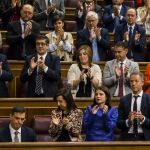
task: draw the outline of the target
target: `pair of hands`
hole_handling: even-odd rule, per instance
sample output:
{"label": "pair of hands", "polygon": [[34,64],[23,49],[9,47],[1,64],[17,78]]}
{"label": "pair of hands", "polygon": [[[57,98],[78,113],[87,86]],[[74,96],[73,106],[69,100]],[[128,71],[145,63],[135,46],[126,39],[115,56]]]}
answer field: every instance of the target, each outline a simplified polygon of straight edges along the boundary
{"label": "pair of hands", "polygon": [[93,76],[91,72],[91,69],[89,68],[85,69],[83,69],[80,76],[80,81],[83,81],[85,77],[89,77],[91,79]]}
{"label": "pair of hands", "polygon": [[114,5],[113,9],[114,7],[114,15],[120,18],[120,16],[119,9],[117,5]]}
{"label": "pair of hands", "polygon": [[47,13],[49,13],[47,14],[54,13],[56,8],[55,4],[52,3],[49,7],[48,5]]}
{"label": "pair of hands", "polygon": [[[121,74],[121,70],[119,66],[116,66],[115,69],[115,73],[117,78],[120,78]],[[123,71],[125,76],[127,76],[129,69],[129,67],[126,63],[125,66],[124,71]]]}
{"label": "pair of hands", "polygon": [[11,3],[13,9],[15,7],[18,6],[20,7],[21,5],[21,1],[19,0],[12,0]]}
{"label": "pair of hands", "polygon": [[[60,119],[55,116],[55,118],[53,115],[52,120],[52,122],[56,125],[58,125],[60,123]],[[67,125],[69,122],[69,118],[68,120],[65,116],[62,121],[63,125]]]}
{"label": "pair of hands", "polygon": [[33,71],[37,65],[40,69],[44,70],[47,66],[45,65],[44,60],[41,59],[36,61],[35,58],[36,57],[32,57],[31,61],[30,62],[30,69],[29,67],[30,71]]}
{"label": "pair of hands", "polygon": [[103,114],[106,114],[108,110],[108,106],[106,105],[103,106],[99,105],[95,105],[92,109],[92,113],[95,114],[96,114],[99,108],[102,108],[103,110]]}
{"label": "pair of hands", "polygon": [[132,124],[133,124],[133,120],[136,119],[140,122],[143,121],[144,116],[142,115],[141,111],[136,111],[138,112],[132,111],[134,112],[130,112],[128,118],[131,123]]}
{"label": "pair of hands", "polygon": [[93,27],[90,31],[90,41],[91,41],[96,38],[99,38],[101,35],[101,29],[96,27],[96,28]]}
{"label": "pair of hands", "polygon": [[31,34],[32,28],[32,23],[33,22],[29,21],[27,22],[26,23],[26,24],[24,32],[24,38]]}
{"label": "pair of hands", "polygon": [[[136,31],[134,39],[135,41],[139,41],[140,39],[141,34]],[[129,34],[130,33],[126,32],[124,34],[124,39],[125,41],[129,41]]]}

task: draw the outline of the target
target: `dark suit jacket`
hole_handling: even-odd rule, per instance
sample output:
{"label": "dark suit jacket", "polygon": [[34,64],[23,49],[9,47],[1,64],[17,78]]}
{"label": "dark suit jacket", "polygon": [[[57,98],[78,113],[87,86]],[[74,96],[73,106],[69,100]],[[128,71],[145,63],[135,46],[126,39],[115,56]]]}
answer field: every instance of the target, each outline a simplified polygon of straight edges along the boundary
{"label": "dark suit jacket", "polygon": [[[79,10],[78,6],[75,10],[75,14],[77,25],[77,27],[78,31],[82,29],[83,29],[84,25],[85,25],[86,15],[86,10],[85,3],[83,3],[83,14],[80,19],[78,16],[78,12]],[[100,6],[96,4],[94,6],[94,12],[96,12],[98,14],[99,18],[99,20],[101,20],[102,14],[102,10],[101,6]]]}
{"label": "dark suit jacket", "polygon": [[8,31],[6,39],[10,47],[9,46],[8,55],[8,59],[13,59],[11,60],[18,59],[16,60],[25,59],[22,56],[23,48],[23,44],[25,44],[25,52],[27,56],[35,53],[35,40],[38,34],[39,36],[40,32],[40,28],[39,24],[35,23],[37,22],[32,21],[32,31],[30,35],[28,35],[24,40],[22,37],[22,33],[21,22],[19,21],[12,23],[9,24]]}
{"label": "dark suit jacket", "polygon": [[0,54],[0,61],[2,64],[2,75],[0,75],[0,97],[9,97],[8,90],[8,89],[5,82],[7,81],[11,81],[13,78],[13,76],[9,68],[6,56],[2,54]]}
{"label": "dark suit jacket", "polygon": [[[57,91],[58,87],[58,82],[60,79],[60,60],[58,56],[55,56],[49,53],[48,53],[45,59],[45,63],[48,67],[48,69],[46,73],[43,73],[43,78],[42,82],[44,94],[45,97],[53,97]],[[21,81],[25,83],[26,82],[28,82],[28,92],[27,90],[28,97],[35,97],[36,78],[37,74],[37,66],[30,76],[28,74],[29,64],[32,57],[38,58],[37,57],[36,53],[35,55],[29,56],[26,61],[20,77]]]}
{"label": "dark suit jacket", "polygon": [[[121,137],[122,137],[128,133],[129,127],[126,126],[126,119],[127,119],[129,114],[131,110],[131,104],[132,94],[129,94],[127,95],[122,98],[121,98],[118,110],[118,114],[119,113],[117,126],[121,129]],[[142,123],[142,127],[144,134],[146,140],[150,140],[150,95],[143,93],[141,105],[141,111],[144,116],[145,116],[145,120],[143,124]]]}
{"label": "dark suit jacket", "polygon": [[[114,13],[113,5],[107,5],[109,6],[105,6],[104,9],[103,17],[103,21],[105,28],[107,28],[109,32],[113,32],[114,31],[115,23],[114,18],[112,16],[113,11]],[[125,15],[127,11],[128,7],[124,5],[123,4],[120,12],[120,15],[123,16],[123,19],[118,21],[120,22],[118,23],[123,23],[125,20]]]}
{"label": "dark suit jacket", "polygon": [[[107,29],[102,28],[101,33],[101,38],[99,41],[97,38],[98,51],[100,58],[101,61],[106,61],[107,59],[107,53],[110,48],[109,35]],[[89,38],[90,36],[89,29],[87,28],[82,30],[81,29],[78,33],[77,31],[77,48],[79,48],[82,44],[86,44],[91,46],[92,49],[92,43]]]}
{"label": "dark suit jacket", "polygon": [[[131,56],[131,51],[132,49],[133,57],[134,61],[145,61],[144,50],[144,48],[146,40],[146,36],[145,29],[141,26],[137,24],[135,24],[134,30],[132,36],[132,38],[130,42],[128,42],[128,52],[127,56],[130,60]],[[122,24],[117,26],[115,33],[115,43],[120,42],[118,41],[123,41],[124,39],[124,33],[127,32],[128,32],[128,30],[127,23],[125,22]],[[140,35],[140,39],[139,42],[135,42],[134,37],[135,39],[135,34],[137,31]]]}
{"label": "dark suit jacket", "polygon": [[[35,142],[36,140],[36,135],[34,131],[30,128],[25,126],[24,125],[21,129],[21,142]],[[11,135],[9,127],[9,125],[1,129],[0,130],[0,142],[12,142]]]}

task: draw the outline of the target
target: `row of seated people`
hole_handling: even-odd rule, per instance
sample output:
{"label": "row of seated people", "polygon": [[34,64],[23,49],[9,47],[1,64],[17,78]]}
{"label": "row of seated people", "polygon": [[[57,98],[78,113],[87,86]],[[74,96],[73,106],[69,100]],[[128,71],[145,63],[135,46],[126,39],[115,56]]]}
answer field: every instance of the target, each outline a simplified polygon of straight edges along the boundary
{"label": "row of seated people", "polygon": [[[71,65],[68,71],[67,79],[67,83],[71,86],[72,90],[72,94],[76,97],[93,97],[94,89],[103,84],[104,84],[108,87],[112,97],[117,96],[121,97],[131,92],[131,89],[129,80],[130,76],[133,72],[139,71],[138,63],[128,59],[127,56],[128,50],[128,46],[126,42],[120,42],[115,45],[115,50],[114,50],[116,58],[110,61],[106,62],[105,66],[103,70],[103,75],[99,65],[92,63],[92,51],[89,45],[82,45],[78,50],[77,59],[77,63]],[[56,92],[58,88],[58,82],[60,78],[60,58],[47,52],[48,44],[48,40],[47,36],[40,35],[36,40],[37,53],[29,57],[28,58],[25,63],[20,76],[21,81],[28,84],[27,93],[27,97],[53,97]],[[1,55],[1,86],[0,94],[1,92],[1,97],[8,97],[8,92],[6,88],[5,81],[12,81],[12,74],[9,69],[5,56]],[[147,70],[145,75],[145,86],[149,91],[149,70]]]}
{"label": "row of seated people", "polygon": [[[42,126],[42,130],[41,132],[45,131],[44,127],[48,130],[45,132],[50,134],[47,136],[39,136],[38,140],[59,141],[82,141],[81,130],[83,130],[85,137],[85,141],[114,141],[114,130],[116,126],[121,129],[120,134],[120,140],[127,141],[132,141],[130,140],[139,141],[147,141],[150,139],[149,130],[149,117],[150,113],[149,109],[149,105],[150,95],[143,93],[142,87],[143,85],[143,75],[139,72],[133,72],[130,77],[132,91],[133,92],[125,96],[120,99],[118,110],[110,105],[111,97],[109,91],[105,86],[101,86],[96,89],[92,104],[87,107],[84,113],[76,106],[72,96],[71,90],[68,88],[64,88],[59,90],[54,97],[58,107],[52,111],[49,117],[46,117],[46,121],[49,121],[49,124],[41,125],[45,122],[41,122],[43,120],[34,119],[35,123],[36,121],[40,121],[40,124],[34,124],[34,129]],[[36,136],[33,130],[25,126],[22,126],[25,120],[25,109],[21,107],[14,107],[10,115],[10,125],[4,126],[4,128],[0,129],[0,142],[11,142],[32,141],[36,141]]]}
{"label": "row of seated people", "polygon": [[[22,24],[20,27],[20,21],[12,24],[9,29],[7,35],[7,42],[9,45],[8,54],[8,59],[14,59],[16,60],[21,59],[25,59],[29,55],[33,54],[35,51],[35,38],[40,32],[39,26],[35,22],[31,20],[33,13],[33,7],[27,4],[22,7],[21,14],[21,20]],[[111,55],[111,48],[108,31],[104,28],[97,27],[99,18],[97,13],[93,11],[89,11],[86,17],[86,28],[77,32],[76,46],[77,50],[82,44],[88,44],[92,48],[93,54],[93,61],[104,61],[112,59]],[[117,26],[115,30],[115,43],[122,41],[126,41],[128,44],[128,57],[136,61],[145,61],[149,59],[149,57],[145,58],[144,52],[145,48],[146,38],[145,29],[141,26],[136,23],[136,10],[130,7],[126,13],[126,22],[122,23],[122,24]],[[64,24],[63,20],[59,17],[55,17],[55,24],[54,22],[55,32],[49,32],[47,35],[50,41],[49,50],[52,53],[54,53],[59,56],[61,60],[69,61],[72,60],[72,56],[74,52],[74,47],[72,35],[69,33],[64,32],[63,28]],[[28,16],[24,15],[29,11],[30,15]],[[25,26],[24,21],[28,21]],[[134,16],[131,18],[130,20],[130,16]],[[130,29],[129,27],[130,24]]]}

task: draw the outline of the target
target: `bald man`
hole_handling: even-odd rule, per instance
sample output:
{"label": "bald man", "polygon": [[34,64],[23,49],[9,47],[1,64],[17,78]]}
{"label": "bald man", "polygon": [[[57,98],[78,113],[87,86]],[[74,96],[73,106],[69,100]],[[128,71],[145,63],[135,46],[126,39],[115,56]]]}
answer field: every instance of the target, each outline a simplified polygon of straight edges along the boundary
{"label": "bald man", "polygon": [[40,28],[39,24],[38,24],[32,20],[31,20],[33,16],[33,11],[34,11],[32,6],[28,4],[24,4],[26,5],[23,5],[20,12],[21,14],[20,20],[16,22],[10,23],[8,28],[7,41],[10,47],[8,51],[8,59],[17,60],[24,59],[29,55],[33,54],[35,51],[35,40],[38,34],[39,36],[40,32]]}

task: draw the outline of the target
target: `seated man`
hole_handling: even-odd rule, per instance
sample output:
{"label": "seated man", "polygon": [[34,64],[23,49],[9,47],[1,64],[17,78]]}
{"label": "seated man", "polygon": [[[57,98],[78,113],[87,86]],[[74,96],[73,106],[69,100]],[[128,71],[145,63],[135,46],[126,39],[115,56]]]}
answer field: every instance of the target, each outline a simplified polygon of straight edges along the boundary
{"label": "seated man", "polygon": [[135,71],[139,71],[139,67],[137,63],[130,60],[126,57],[126,56],[128,52],[127,43],[123,42],[119,42],[115,45],[114,52],[116,57],[117,58],[110,61],[106,62],[103,72],[103,83],[109,88],[111,96],[117,96],[121,97],[127,94],[131,93],[131,90],[129,82],[129,78],[131,73]]}
{"label": "seated man", "polygon": [[58,87],[58,82],[60,78],[60,61],[59,57],[47,52],[48,51],[49,41],[47,37],[43,35],[39,35],[36,39],[36,53],[27,57],[27,59],[24,65],[20,78],[23,83],[28,82],[28,87],[27,96],[30,97],[50,97],[54,96],[57,91]]}
{"label": "seated man", "polygon": [[123,23],[117,26],[115,32],[115,41],[116,43],[120,41],[124,41],[128,42],[128,52],[127,56],[129,59],[133,59],[135,61],[145,61],[144,49],[146,40],[146,35],[144,27],[141,26],[136,23],[137,15],[136,9],[132,8],[130,8],[127,10],[126,17],[126,22]]}
{"label": "seated man", "polygon": [[74,48],[73,43],[73,38],[71,33],[65,32],[64,31],[64,22],[63,18],[59,17],[60,16],[55,16],[54,19],[54,31],[47,34],[46,35],[49,39],[49,49],[48,49],[51,53],[56,55],[59,56],[61,61],[72,61],[73,52]]}
{"label": "seated man", "polygon": [[36,136],[34,132],[31,128],[28,127],[23,125],[23,124],[25,120],[26,115],[25,108],[23,107],[13,107],[10,115],[10,124],[7,126],[1,129],[0,130],[0,142],[32,142],[36,141]]}
{"label": "seated man", "polygon": [[6,81],[11,81],[13,78],[13,76],[10,70],[8,65],[7,58],[5,55],[1,54],[0,55],[0,97],[9,97],[9,94],[8,89],[6,83]]}

